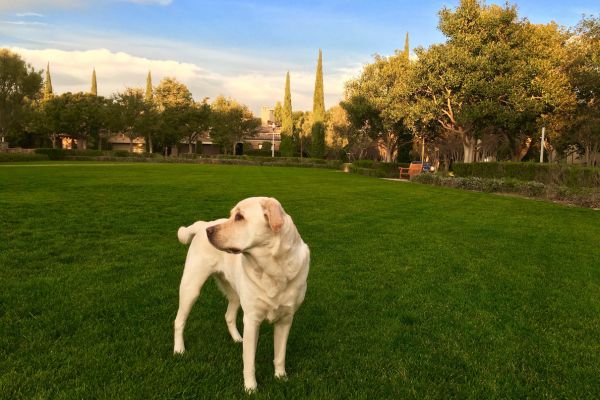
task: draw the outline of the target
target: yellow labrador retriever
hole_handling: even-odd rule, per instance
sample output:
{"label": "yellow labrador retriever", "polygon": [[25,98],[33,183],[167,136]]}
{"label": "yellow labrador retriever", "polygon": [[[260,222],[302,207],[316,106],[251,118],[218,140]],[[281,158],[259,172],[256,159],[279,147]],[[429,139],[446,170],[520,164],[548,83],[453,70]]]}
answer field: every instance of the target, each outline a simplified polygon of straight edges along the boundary
{"label": "yellow labrador retriever", "polygon": [[[275,377],[286,377],[285,364],[286,345],[294,313],[303,301],[305,295],[310,255],[308,246],[302,240],[290,216],[286,214],[279,202],[275,198],[253,197],[241,201],[231,210],[229,218],[209,222],[199,221],[188,227],[179,227],[178,238],[181,243],[190,245],[180,286],[178,311],[174,324],[174,353],[183,353],[185,349],[183,335],[186,320],[202,286],[210,275],[215,275],[219,287],[229,300],[225,318],[230,335],[235,342],[243,342],[244,385],[247,391],[254,391],[257,385],[255,377],[255,355],[260,323],[266,319],[274,324],[274,357]],[[241,304],[243,312],[243,340],[236,326],[236,315]]]}

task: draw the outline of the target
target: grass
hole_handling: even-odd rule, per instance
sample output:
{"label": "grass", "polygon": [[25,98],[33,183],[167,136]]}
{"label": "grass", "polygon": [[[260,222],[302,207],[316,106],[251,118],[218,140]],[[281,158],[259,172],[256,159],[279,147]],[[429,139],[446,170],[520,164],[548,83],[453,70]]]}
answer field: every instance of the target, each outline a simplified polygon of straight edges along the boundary
{"label": "grass", "polygon": [[223,318],[226,302],[212,281],[206,285],[186,325],[186,356],[172,356],[172,324],[177,308],[178,286],[187,249],[176,241],[176,228],[199,219],[211,220],[225,215],[238,200],[253,195],[276,196],[293,217],[313,256],[306,299],[296,316],[288,345],[288,382],[273,379],[271,325],[262,325],[257,358],[258,399],[301,398],[598,398],[600,394],[600,218],[599,212],[530,200],[369,178],[327,170],[230,166],[49,163],[46,167],[0,165],[0,399],[150,399],[247,398],[243,391],[241,347],[230,341]]}

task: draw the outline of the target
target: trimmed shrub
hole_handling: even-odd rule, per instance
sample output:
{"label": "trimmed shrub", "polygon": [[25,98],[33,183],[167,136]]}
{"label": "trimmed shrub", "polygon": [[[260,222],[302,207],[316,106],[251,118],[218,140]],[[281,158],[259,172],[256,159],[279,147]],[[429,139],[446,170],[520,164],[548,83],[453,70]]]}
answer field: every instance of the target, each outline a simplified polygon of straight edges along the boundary
{"label": "trimmed shrub", "polygon": [[457,163],[453,165],[454,174],[459,177],[472,177],[472,176],[484,178],[512,178],[521,181],[534,181],[546,184],[561,186],[578,187],[600,187],[600,168],[592,168],[561,164],[518,163],[518,162],[493,162],[489,163]]}
{"label": "trimmed shrub", "polygon": [[50,159],[47,154],[23,153],[0,153],[0,162],[11,162],[34,161],[46,161]]}
{"label": "trimmed shrub", "polygon": [[391,178],[399,178],[399,167],[407,167],[410,165],[406,163],[388,163],[380,162],[372,160],[358,160],[353,163],[353,166],[357,168],[363,168],[377,170],[377,173],[373,173],[369,176],[375,176]]}
{"label": "trimmed shrub", "polygon": [[43,148],[34,149],[36,154],[41,154],[45,155],[51,160],[60,160],[64,159],[65,155],[65,151],[63,149]]}

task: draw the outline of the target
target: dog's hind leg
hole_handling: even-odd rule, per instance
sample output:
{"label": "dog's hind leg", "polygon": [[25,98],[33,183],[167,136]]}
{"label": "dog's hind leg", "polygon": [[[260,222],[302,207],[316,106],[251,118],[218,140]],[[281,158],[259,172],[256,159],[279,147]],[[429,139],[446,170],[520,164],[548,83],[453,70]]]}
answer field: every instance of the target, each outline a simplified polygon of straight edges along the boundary
{"label": "dog's hind leg", "polygon": [[201,288],[213,271],[206,266],[186,261],[186,263],[179,290],[179,308],[174,323],[174,353],[183,353],[185,349],[183,334],[187,318],[195,302],[199,295]]}
{"label": "dog's hind leg", "polygon": [[224,293],[228,300],[228,306],[225,315],[226,323],[230,334],[234,342],[242,342],[242,337],[239,332],[236,324],[238,311],[240,307],[240,300],[238,295],[228,282],[222,277],[217,274],[215,276],[219,289]]}

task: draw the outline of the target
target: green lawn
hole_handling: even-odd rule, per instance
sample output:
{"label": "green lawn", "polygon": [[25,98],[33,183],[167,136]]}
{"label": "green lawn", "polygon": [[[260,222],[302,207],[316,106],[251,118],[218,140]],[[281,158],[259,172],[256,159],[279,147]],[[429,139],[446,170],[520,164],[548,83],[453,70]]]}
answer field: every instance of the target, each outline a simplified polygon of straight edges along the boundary
{"label": "green lawn", "polygon": [[186,325],[186,356],[172,356],[172,323],[177,310],[178,286],[187,249],[176,240],[177,227],[202,219],[222,218],[239,199],[256,195],[276,196],[294,220],[313,254],[306,299],[295,318],[288,346],[288,382],[273,379],[271,325],[262,325],[257,358],[258,398],[528,398],[598,398],[600,394],[600,212],[536,201],[376,179],[317,169],[192,165],[110,164],[0,165],[0,399],[63,398],[72,399],[244,398],[240,344],[231,343],[224,320],[226,302],[212,281],[206,285]]}

